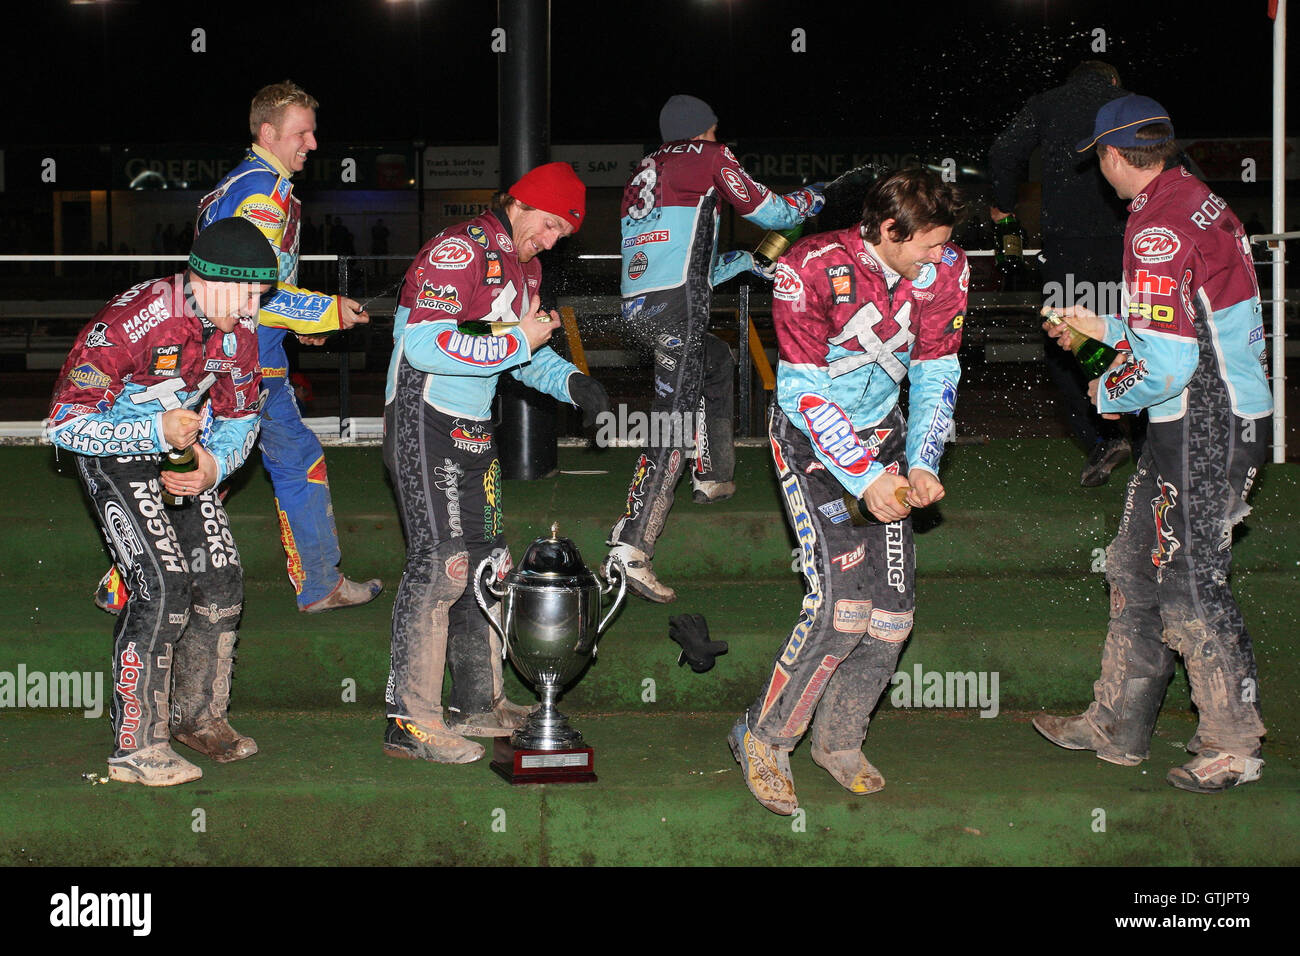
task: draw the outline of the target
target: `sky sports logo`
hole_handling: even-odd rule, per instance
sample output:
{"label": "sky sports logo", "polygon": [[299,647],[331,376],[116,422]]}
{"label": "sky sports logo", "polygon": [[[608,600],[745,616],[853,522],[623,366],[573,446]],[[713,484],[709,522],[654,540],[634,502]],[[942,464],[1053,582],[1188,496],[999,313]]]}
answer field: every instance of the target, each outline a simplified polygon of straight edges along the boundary
{"label": "sky sports logo", "polygon": [[134,936],[141,937],[150,935],[152,902],[151,893],[84,893],[74,884],[68,893],[56,893],[51,898],[50,926],[59,928],[130,928]]}
{"label": "sky sports logo", "polygon": [[630,248],[649,243],[666,242],[670,240],[671,235],[669,230],[655,230],[624,239],[622,245],[623,248]]}

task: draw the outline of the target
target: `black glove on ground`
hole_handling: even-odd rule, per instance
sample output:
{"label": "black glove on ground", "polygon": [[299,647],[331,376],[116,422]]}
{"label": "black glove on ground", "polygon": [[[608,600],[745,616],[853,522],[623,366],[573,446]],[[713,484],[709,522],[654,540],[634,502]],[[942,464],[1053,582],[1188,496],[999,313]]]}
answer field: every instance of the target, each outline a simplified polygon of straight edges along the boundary
{"label": "black glove on ground", "polygon": [[683,648],[678,660],[679,666],[683,663],[689,663],[695,673],[704,673],[714,666],[716,656],[727,652],[728,644],[723,641],[713,641],[709,639],[708,627],[703,614],[684,614],[669,618],[669,637]]}
{"label": "black glove on ground", "polygon": [[595,424],[599,413],[611,411],[611,407],[606,390],[595,378],[575,371],[568,380],[568,389],[572,400],[582,411],[584,429],[591,429]]}

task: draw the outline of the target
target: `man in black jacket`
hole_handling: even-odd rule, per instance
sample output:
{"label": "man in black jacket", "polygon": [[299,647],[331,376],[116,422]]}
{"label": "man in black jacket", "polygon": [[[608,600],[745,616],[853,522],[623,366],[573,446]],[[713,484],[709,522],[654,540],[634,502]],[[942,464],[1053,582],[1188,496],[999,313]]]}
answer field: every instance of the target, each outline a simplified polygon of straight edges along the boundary
{"label": "man in black jacket", "polygon": [[[1125,210],[1101,175],[1095,161],[1080,160],[1074,145],[1089,134],[1099,107],[1124,94],[1115,68],[1100,61],[1085,61],[1073,70],[1064,84],[1032,97],[993,144],[989,153],[993,190],[992,218],[996,222],[1015,209],[1018,183],[1024,178],[1031,152],[1042,146],[1042,228],[1044,296],[1050,306],[1060,308],[1078,304],[1103,312],[1108,306],[1097,299],[1121,268]],[[1080,480],[1085,487],[1105,484],[1112,469],[1129,457],[1130,445],[1118,423],[1101,419],[1086,397],[1087,382],[1073,355],[1058,348],[1044,334],[1043,341],[1048,373],[1064,397],[1073,434],[1091,453]]]}

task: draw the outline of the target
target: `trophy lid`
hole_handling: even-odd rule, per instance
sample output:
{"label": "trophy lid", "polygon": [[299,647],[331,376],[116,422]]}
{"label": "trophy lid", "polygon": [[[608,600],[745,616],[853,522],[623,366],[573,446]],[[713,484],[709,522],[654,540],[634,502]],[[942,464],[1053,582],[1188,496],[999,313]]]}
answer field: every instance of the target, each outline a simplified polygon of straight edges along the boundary
{"label": "trophy lid", "polygon": [[551,525],[551,536],[547,538],[537,538],[526,551],[517,570],[525,575],[539,575],[569,578],[592,574],[586,567],[576,546],[570,539],[558,536],[558,522]]}

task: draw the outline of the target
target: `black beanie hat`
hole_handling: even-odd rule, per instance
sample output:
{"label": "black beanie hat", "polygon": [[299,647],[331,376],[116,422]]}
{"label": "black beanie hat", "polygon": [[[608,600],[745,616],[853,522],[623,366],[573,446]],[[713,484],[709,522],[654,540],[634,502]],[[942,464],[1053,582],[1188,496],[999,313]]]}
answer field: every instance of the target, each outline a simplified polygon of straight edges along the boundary
{"label": "black beanie hat", "polygon": [[194,240],[188,264],[190,269],[203,279],[220,282],[274,282],[278,280],[278,261],[275,253],[266,237],[253,223],[240,217],[232,217],[217,221],[203,230]]}
{"label": "black beanie hat", "polygon": [[690,139],[705,132],[718,122],[717,118],[709,104],[699,98],[685,94],[678,94],[669,98],[661,110],[659,119],[661,133],[664,142],[670,142]]}

